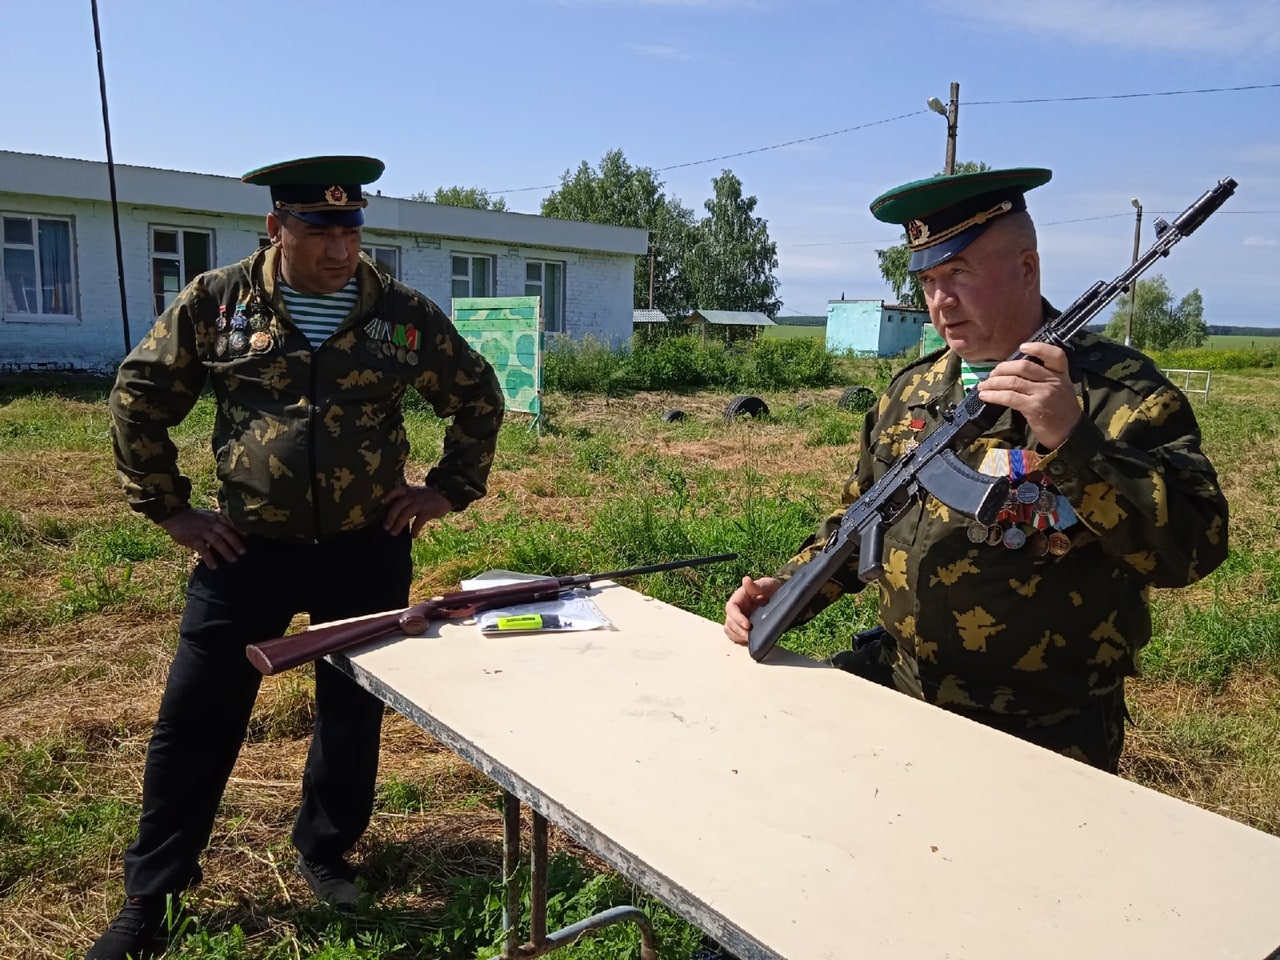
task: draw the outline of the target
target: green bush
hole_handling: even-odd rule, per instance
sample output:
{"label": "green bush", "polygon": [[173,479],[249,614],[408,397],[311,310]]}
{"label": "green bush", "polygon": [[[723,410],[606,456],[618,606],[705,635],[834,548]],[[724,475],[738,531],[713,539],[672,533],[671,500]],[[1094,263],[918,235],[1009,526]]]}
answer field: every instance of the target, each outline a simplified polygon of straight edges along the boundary
{"label": "green bush", "polygon": [[766,338],[727,346],[717,341],[705,344],[697,337],[683,336],[651,341],[638,341],[633,348],[612,348],[600,341],[559,339],[551,344],[544,358],[544,388],[549,391],[568,393],[604,393],[612,396],[626,391],[651,390],[683,391],[702,389],[733,389],[752,392],[803,387],[826,387],[840,380],[836,358],[815,338],[777,339]]}

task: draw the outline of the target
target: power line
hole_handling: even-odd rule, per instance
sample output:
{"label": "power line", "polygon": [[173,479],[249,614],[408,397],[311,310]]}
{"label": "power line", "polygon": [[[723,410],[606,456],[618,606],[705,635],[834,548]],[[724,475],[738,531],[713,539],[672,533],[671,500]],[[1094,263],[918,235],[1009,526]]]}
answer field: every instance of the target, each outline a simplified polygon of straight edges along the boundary
{"label": "power line", "polygon": [[[896,116],[873,121],[837,130],[770,145],[745,150],[700,160],[690,161],[653,168],[654,172],[662,172],[730,159],[773,150],[802,143],[810,142],[900,120],[909,117],[928,112],[927,110],[918,110]],[[545,189],[554,189],[562,185],[558,183],[546,185],[488,191],[492,195],[504,194]]]}
{"label": "power line", "polygon": [[1151,97],[1159,97],[1204,94],[1280,88],[1280,83],[1270,83],[1229,87],[1207,88],[1183,90],[1102,95],[1087,95],[1066,97],[1000,100],[966,101],[964,106],[1016,104],[1026,104],[1128,99]]}
{"label": "power line", "polygon": [[[1046,98],[973,101],[966,101],[966,106],[1049,103],[1128,99],[1221,93],[1280,88],[1280,82],[1275,83],[1183,90]],[[665,172],[774,150],[802,143],[811,142],[901,120],[931,111],[917,110],[898,115],[819,134],[699,160],[690,161],[652,168],[656,172]],[[486,191],[492,196],[559,188],[560,183]]]}

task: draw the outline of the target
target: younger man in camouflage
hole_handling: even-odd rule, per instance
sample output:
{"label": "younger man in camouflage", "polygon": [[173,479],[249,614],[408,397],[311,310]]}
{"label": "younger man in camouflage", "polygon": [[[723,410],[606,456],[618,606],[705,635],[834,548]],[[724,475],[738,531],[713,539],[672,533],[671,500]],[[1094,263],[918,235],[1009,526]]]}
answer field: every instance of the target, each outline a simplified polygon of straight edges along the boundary
{"label": "younger man in camouflage", "polygon": [[[844,486],[843,505],[774,577],[746,578],[726,603],[725,632],[734,642],[747,643],[751,613],[768,600],[785,578],[818,553],[851,502],[883,475],[890,464],[931,432],[975,383],[984,401],[1009,408],[988,432],[958,454],[970,467],[1010,478],[1013,491],[997,523],[984,527],[927,496],[886,533],[879,616],[885,632],[832,659],[835,664],[1032,742],[1114,773],[1123,748],[1124,678],[1135,672],[1136,655],[1150,639],[1149,588],[1185,586],[1215,570],[1227,553],[1227,507],[1212,466],[1200,449],[1200,432],[1189,402],[1142,353],[1087,333],[1076,336],[1068,352],[1047,343],[1024,342],[1057,312],[1040,296],[1040,263],[1024,193],[1050,180],[1048,169],[1024,168],[931,178],[892,189],[871,203],[876,218],[907,226],[911,269],[920,278],[932,322],[947,346],[900,371],[864,421],[857,469]],[[802,620],[860,586],[856,556],[813,601]],[[1033,359],[1006,360],[1019,349]]]}
{"label": "younger man in camouflage", "polygon": [[[436,303],[393,279],[360,252],[364,186],[381,175],[382,162],[362,157],[320,157],[261,168],[243,178],[271,188],[270,245],[237,264],[202,274],[181,293],[122,364],[109,402],[116,461],[130,504],[199,555],[189,582],[180,638],[148,750],[139,833],[124,856],[126,901],[118,917],[87,954],[87,960],[136,960],[154,951],[169,899],[200,880],[199,860],[248,724],[261,678],[244,654],[246,644],[280,635],[299,611],[317,623],[407,606],[411,576],[410,543],[424,525],[483,496],[503,414],[503,397],[491,366],[465,342]],[[316,718],[292,840],[299,853],[297,868],[319,897],[343,909],[355,908],[358,892],[345,854],[365,830],[372,813],[383,703],[324,661],[315,663]],[[190,412],[207,383],[216,397],[213,445],[220,484],[217,509],[196,508],[168,432]],[[440,458],[419,487],[405,482],[409,447],[400,404],[410,387],[421,394],[440,417],[451,419]]]}

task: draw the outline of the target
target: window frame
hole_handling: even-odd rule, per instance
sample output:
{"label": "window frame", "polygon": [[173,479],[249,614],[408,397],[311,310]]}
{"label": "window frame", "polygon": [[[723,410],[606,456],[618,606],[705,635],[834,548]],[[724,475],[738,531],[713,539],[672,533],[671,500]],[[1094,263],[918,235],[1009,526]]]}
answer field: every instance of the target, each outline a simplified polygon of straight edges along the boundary
{"label": "window frame", "polygon": [[[36,212],[0,210],[0,283],[4,278],[5,251],[9,249],[31,250],[34,260],[39,312],[10,310],[7,306],[7,296],[0,286],[0,322],[66,324],[81,322],[80,313],[75,216],[59,214],[44,214]],[[44,287],[40,271],[41,263],[39,240],[39,225],[42,220],[67,224],[67,235],[69,271],[68,299],[69,311],[60,313],[44,313]],[[21,244],[4,241],[3,222],[8,219],[26,220],[31,224],[32,244]]]}
{"label": "window frame", "polygon": [[[216,263],[215,240],[215,230],[201,227],[183,226],[159,223],[152,223],[148,225],[151,280],[152,309],[157,317],[164,312],[182,290],[198,275],[213,268]],[[179,271],[178,280],[178,291],[161,307],[156,298],[164,294],[156,291],[156,259],[163,259],[177,263]],[[187,266],[185,250],[186,240],[184,236],[189,233],[204,235],[208,240],[208,255],[205,267],[193,276],[187,276]],[[175,253],[156,251],[156,235],[158,231],[177,234],[177,249]]]}
{"label": "window frame", "polygon": [[[495,296],[497,287],[496,264],[496,256],[491,254],[472,253],[461,251],[451,251],[450,257],[451,295],[453,299]],[[477,260],[483,260],[487,265],[488,275],[487,290],[479,293],[475,292],[474,265]],[[456,260],[464,258],[468,261],[467,273],[463,275],[456,272]],[[455,290],[455,284],[463,279],[467,281],[469,293],[459,295]]]}
{"label": "window frame", "polygon": [[390,252],[394,257],[394,266],[391,274],[393,278],[399,280],[401,276],[402,262],[402,255],[400,246],[382,242],[369,242],[362,240],[361,251],[372,260],[385,268],[386,264],[379,260],[373,251]]}
{"label": "window frame", "polygon": [[[535,258],[527,258],[525,264],[526,274],[524,286],[525,296],[539,296],[542,300],[542,309],[545,332],[562,333],[566,331],[567,283],[567,264],[563,261]],[[554,318],[548,308],[548,298],[544,295],[547,284],[546,270],[547,266],[558,267],[560,272],[559,287],[554,304]],[[528,272],[530,266],[538,266],[540,270],[540,278],[535,281],[529,279]],[[530,292],[531,287],[537,287],[537,293]]]}

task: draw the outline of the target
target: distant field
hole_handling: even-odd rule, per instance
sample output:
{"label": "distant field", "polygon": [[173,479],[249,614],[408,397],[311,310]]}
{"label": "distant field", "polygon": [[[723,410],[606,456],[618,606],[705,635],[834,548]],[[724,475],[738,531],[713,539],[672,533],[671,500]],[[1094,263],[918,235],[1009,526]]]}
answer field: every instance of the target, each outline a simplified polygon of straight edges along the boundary
{"label": "distant field", "polygon": [[1275,336],[1243,335],[1210,335],[1206,345],[1212,349],[1249,349],[1254,348],[1266,350],[1280,345],[1280,329]]}
{"label": "distant field", "polygon": [[[1280,327],[1276,336],[1248,335],[1211,335],[1205,345],[1211,349],[1257,349],[1266,350],[1280,345]],[[815,337],[825,339],[825,326],[806,326],[779,324],[773,327],[765,328],[765,337],[775,338]]]}
{"label": "distant field", "polygon": [[788,339],[802,337],[815,337],[825,340],[826,326],[806,326],[779,324],[773,327],[765,328],[765,337]]}

